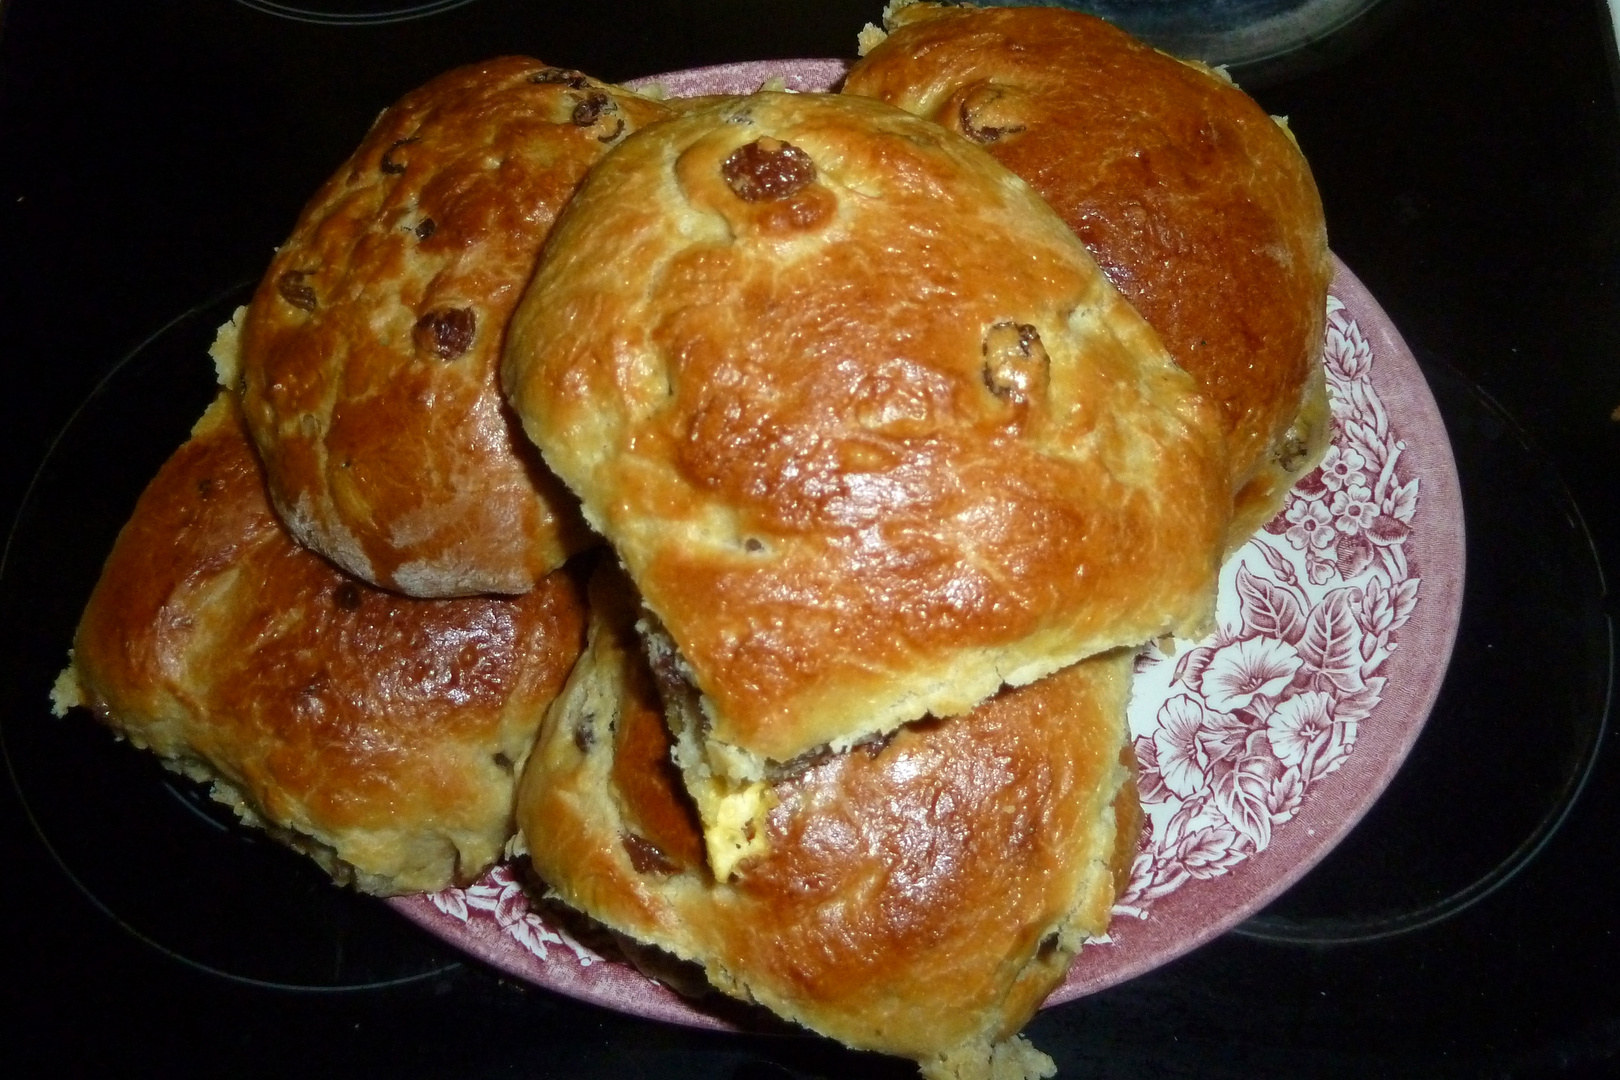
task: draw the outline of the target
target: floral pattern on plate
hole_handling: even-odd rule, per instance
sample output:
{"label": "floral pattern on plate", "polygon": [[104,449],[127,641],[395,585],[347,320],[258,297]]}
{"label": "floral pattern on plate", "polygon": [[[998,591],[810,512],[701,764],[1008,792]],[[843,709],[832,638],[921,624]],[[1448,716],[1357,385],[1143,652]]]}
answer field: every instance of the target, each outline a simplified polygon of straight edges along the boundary
{"label": "floral pattern on plate", "polygon": [[1195,880],[1224,875],[1270,845],[1273,830],[1294,818],[1317,783],[1341,767],[1355,748],[1358,732],[1382,699],[1387,662],[1418,600],[1421,583],[1404,554],[1422,483],[1400,460],[1407,445],[1399,439],[1371,380],[1372,348],[1342,302],[1330,295],[1324,358],[1336,430],[1321,465],[1297,484],[1280,514],[1230,560],[1223,573],[1219,631],[1173,659],[1152,648],[1138,662],[1131,713],[1140,795],[1147,816],[1142,845],[1114,914],[1147,919],[1152,902]]}

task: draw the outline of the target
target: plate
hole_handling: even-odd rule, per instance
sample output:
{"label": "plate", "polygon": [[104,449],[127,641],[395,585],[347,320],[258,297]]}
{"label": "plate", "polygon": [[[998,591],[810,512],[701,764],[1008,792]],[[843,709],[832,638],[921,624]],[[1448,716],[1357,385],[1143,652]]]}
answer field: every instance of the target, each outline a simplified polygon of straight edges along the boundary
{"label": "plate", "polygon": [[[1285,891],[1347,835],[1394,776],[1419,733],[1440,689],[1460,618],[1464,562],[1463,517],[1456,469],[1439,410],[1412,355],[1379,305],[1348,269],[1335,260],[1324,349],[1336,427],[1323,467],[1301,481],[1278,518],[1230,559],[1222,572],[1216,635],[1170,655],[1152,652],[1140,659],[1130,714],[1148,825],[1107,939],[1086,946],[1048,1006],[1101,990],[1171,961],[1239,923]],[[732,1029],[730,1015],[707,1012],[619,961],[604,958],[531,907],[512,867],[502,865],[470,888],[388,901],[416,924],[517,978],[581,999],[637,1015],[699,1027]],[[660,85],[673,96],[751,91],[772,78],[799,92],[826,89],[843,77],[842,60],[796,60],[723,65],[639,79],[632,87]]]}

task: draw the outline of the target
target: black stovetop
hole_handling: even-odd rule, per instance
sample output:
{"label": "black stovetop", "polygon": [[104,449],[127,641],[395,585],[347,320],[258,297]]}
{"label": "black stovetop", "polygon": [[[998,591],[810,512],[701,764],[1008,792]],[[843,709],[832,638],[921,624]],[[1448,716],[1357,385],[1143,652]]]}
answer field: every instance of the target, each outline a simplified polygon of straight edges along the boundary
{"label": "black stovetop", "polygon": [[[190,909],[144,884],[171,852],[112,843],[125,794],[83,800],[65,774],[95,785],[99,756],[121,753],[101,732],[41,743],[47,690],[109,539],[71,526],[91,503],[114,523],[201,405],[140,374],[153,350],[185,349],[259,272],[307,196],[353,145],[379,109],[440,70],[489,55],[522,52],[613,79],[739,59],[846,55],[882,0],[625,0],[613,6],[508,0],[424,3],[421,18],[384,20],[389,2],[200,0],[102,6],[81,0],[0,0],[0,432],[0,521],[21,513],[0,581],[1,730],[17,784],[0,782],[0,1071],[12,1076],[164,1067],[186,1073],[752,1078],[912,1075],[907,1065],[802,1036],[703,1033],[623,1016],[506,979],[410,927],[382,905],[333,889],[292,858],[229,834],[217,841],[241,887],[212,909]],[[1068,1077],[1476,1077],[1620,1074],[1620,922],[1613,897],[1620,864],[1620,750],[1602,736],[1611,682],[1613,607],[1602,578],[1620,571],[1620,118],[1608,12],[1598,0],[1387,0],[1362,22],[1299,53],[1235,72],[1272,113],[1287,114],[1322,189],[1334,249],[1386,308],[1429,377],[1458,457],[1468,531],[1468,581],[1455,656],[1432,721],[1389,791],[1343,846],[1258,918],[1174,963],[1105,992],[1041,1013],[1029,1031]],[[111,386],[123,407],[109,412],[96,384],[131,353]],[[347,22],[286,17],[292,7],[348,13]],[[74,771],[42,768],[45,754],[71,754]],[[108,454],[133,434],[151,453]],[[130,815],[165,789],[129,793]]]}

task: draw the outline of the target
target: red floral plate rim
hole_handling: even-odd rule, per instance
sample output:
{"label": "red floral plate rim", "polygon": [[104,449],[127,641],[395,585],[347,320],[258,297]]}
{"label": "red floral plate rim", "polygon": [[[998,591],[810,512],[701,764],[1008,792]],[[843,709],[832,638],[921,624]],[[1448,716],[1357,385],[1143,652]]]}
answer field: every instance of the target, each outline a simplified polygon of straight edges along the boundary
{"label": "red floral plate rim", "polygon": [[[1394,776],[1421,730],[1442,684],[1461,613],[1465,531],[1457,474],[1441,416],[1415,360],[1376,300],[1336,258],[1324,350],[1336,427],[1324,465],[1301,481],[1278,518],[1230,559],[1222,574],[1217,634],[1170,657],[1152,652],[1141,658],[1130,712],[1147,827],[1107,939],[1086,946],[1048,1006],[1108,988],[1182,956],[1254,914],[1303,876],[1354,827]],[[516,978],[618,1011],[693,1026],[728,1030],[736,1026],[616,960],[603,958],[531,908],[511,866],[503,864],[470,888],[389,900],[403,916]],[[737,63],[652,76],[631,86],[661,85],[671,96],[747,92],[774,78],[793,91],[818,91],[837,85],[848,65],[843,60],[810,59]]]}

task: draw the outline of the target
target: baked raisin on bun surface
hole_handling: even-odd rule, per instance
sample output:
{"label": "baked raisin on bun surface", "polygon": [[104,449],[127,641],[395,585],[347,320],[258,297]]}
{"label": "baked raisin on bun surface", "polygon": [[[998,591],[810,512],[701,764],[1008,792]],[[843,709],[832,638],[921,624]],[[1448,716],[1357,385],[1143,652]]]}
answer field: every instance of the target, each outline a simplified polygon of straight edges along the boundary
{"label": "baked raisin on bun surface", "polygon": [[1025,685],[1085,656],[1170,633],[1197,635],[1209,624],[1229,506],[1218,422],[1204,398],[1066,227],[1026,185],[965,139],[882,103],[846,95],[763,93],[716,104],[634,133],[599,164],[560,220],[509,330],[503,380],[526,429],[620,557],[649,611],[644,620],[661,669],[696,692],[687,767],[753,791],[810,752],[840,750],[923,717],[963,714],[1006,684]]}
{"label": "baked raisin on bun surface", "polygon": [[1276,513],[1295,480],[1316,465],[1327,446],[1330,423],[1321,358],[1327,288],[1333,272],[1320,200],[1307,164],[1289,132],[1218,71],[1162,54],[1097,18],[1055,7],[988,8],[899,3],[886,12],[887,36],[870,28],[861,41],[866,55],[848,74],[843,92],[879,99],[931,119],[973,140],[1035,188],[1079,236],[1113,282],[1157,331],[1171,354],[1218,404],[1223,414],[1236,507],[1229,548],[1236,548]]}
{"label": "baked raisin on bun surface", "polygon": [[380,116],[358,149],[307,205],[290,238],[279,248],[240,325],[221,350],[227,379],[238,365],[245,415],[267,468],[274,504],[299,541],[373,584],[420,596],[522,593],[590,541],[571,496],[546,471],[508,413],[498,390],[496,368],[508,317],[523,291],[552,222],[589,167],[626,134],[666,114],[663,106],[618,88],[527,58],[502,58],[450,71],[411,93]]}
{"label": "baked raisin on bun surface", "polygon": [[773,785],[767,851],[741,862],[729,881],[718,883],[705,863],[696,821],[670,765],[662,705],[634,626],[638,603],[627,583],[611,571],[592,580],[590,644],[543,727],[520,788],[518,817],[534,870],[554,895],[631,940],[702,967],[713,986],[850,1045],[914,1058],[929,1078],[1022,1078],[1050,1075],[1050,1060],[1015,1034],[1062,978],[1083,941],[1105,931],[1119,880],[1129,867],[1139,828],[1132,769],[1122,760],[1133,652],[1124,649],[1079,663],[1024,687],[1007,690],[962,716],[905,727],[889,739],[825,757]]}
{"label": "baked raisin on bun surface", "polygon": [[384,896],[470,884],[500,857],[512,831],[516,780],[547,706],[560,690],[583,644],[583,592],[565,572],[554,573],[520,598],[412,599],[360,583],[294,542],[268,505],[264,480],[233,397],[223,393],[149,485],[113,548],[77,629],[72,656],[53,693],[57,711],[84,704],[120,734],[195,780],[212,781],[214,797],[314,858],[337,879]]}

